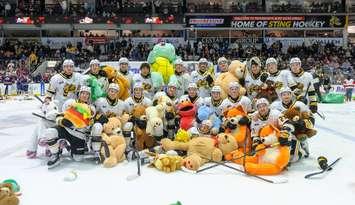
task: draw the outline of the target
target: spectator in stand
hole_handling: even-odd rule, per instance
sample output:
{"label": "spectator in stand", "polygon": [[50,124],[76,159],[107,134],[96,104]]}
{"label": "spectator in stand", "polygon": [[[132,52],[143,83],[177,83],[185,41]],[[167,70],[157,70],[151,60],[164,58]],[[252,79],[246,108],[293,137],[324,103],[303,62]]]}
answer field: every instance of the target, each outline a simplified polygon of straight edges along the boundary
{"label": "spectator in stand", "polygon": [[346,77],[348,78],[344,80],[344,84],[343,85],[345,89],[346,93],[345,92],[346,102],[351,102],[352,100],[352,94],[355,83],[354,85],[354,79],[352,79],[350,75]]}

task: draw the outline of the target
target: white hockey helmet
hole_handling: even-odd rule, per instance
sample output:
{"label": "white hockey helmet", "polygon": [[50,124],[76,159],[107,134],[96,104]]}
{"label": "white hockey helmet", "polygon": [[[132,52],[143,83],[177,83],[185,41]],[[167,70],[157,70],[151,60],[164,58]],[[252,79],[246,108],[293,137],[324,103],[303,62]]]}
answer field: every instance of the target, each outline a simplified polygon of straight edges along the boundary
{"label": "white hockey helmet", "polygon": [[142,82],[139,81],[135,83],[133,87],[133,89],[138,89],[136,88],[140,89],[143,89],[143,85]]}
{"label": "white hockey helmet", "polygon": [[201,125],[205,125],[209,128],[212,128],[213,125],[211,120],[203,120],[201,124]]}
{"label": "white hockey helmet", "polygon": [[129,64],[129,62],[128,58],[124,57],[121,57],[119,60],[119,64]]}
{"label": "white hockey helmet", "polygon": [[240,87],[239,83],[234,81],[235,82],[230,82],[229,85],[229,89],[234,88],[239,88]]}
{"label": "white hockey helmet", "polygon": [[200,58],[198,62],[200,64],[204,63],[207,64],[208,64],[208,60],[205,58]]}
{"label": "white hockey helmet", "polygon": [[195,84],[197,83],[189,83],[188,88],[188,89],[191,88],[198,89],[197,85]]}
{"label": "white hockey helmet", "polygon": [[280,96],[282,93],[288,92],[292,94],[292,90],[288,87],[283,87],[281,88],[279,94],[280,92]]}
{"label": "white hockey helmet", "polygon": [[173,87],[177,88],[177,84],[174,82],[172,81],[168,83],[168,87]]}
{"label": "white hockey helmet", "polygon": [[74,64],[73,60],[69,59],[65,59],[67,60],[64,60],[62,65],[63,67],[66,66],[73,66],[74,68]]}
{"label": "white hockey helmet", "polygon": [[79,93],[84,92],[89,92],[87,93],[91,94],[91,88],[87,86],[81,86],[79,92]]}
{"label": "white hockey helmet", "polygon": [[89,65],[91,66],[92,65],[100,65],[100,61],[98,59],[95,59],[91,60]]}
{"label": "white hockey helmet", "polygon": [[113,89],[117,91],[117,93],[120,89],[118,85],[119,84],[114,83],[110,83],[108,87],[108,89]]}
{"label": "white hockey helmet", "polygon": [[180,58],[179,58],[174,61],[174,65],[183,65],[183,60]]}
{"label": "white hockey helmet", "polygon": [[296,63],[300,63],[301,65],[301,61],[300,58],[296,57],[292,58],[291,57],[290,64]]}
{"label": "white hockey helmet", "polygon": [[256,108],[257,107],[262,104],[267,104],[265,105],[269,106],[269,101],[268,100],[264,98],[261,98],[257,100],[255,104]]}
{"label": "white hockey helmet", "polygon": [[228,60],[224,57],[220,57],[221,58],[218,58],[217,62],[218,66],[220,64],[227,64],[228,62]]}
{"label": "white hockey helmet", "polygon": [[220,86],[213,86],[211,90],[211,92],[216,92],[221,93],[221,91],[222,91]]}
{"label": "white hockey helmet", "polygon": [[271,63],[277,64],[277,60],[275,58],[271,57],[267,59],[265,65],[267,66],[269,64],[273,64]]}

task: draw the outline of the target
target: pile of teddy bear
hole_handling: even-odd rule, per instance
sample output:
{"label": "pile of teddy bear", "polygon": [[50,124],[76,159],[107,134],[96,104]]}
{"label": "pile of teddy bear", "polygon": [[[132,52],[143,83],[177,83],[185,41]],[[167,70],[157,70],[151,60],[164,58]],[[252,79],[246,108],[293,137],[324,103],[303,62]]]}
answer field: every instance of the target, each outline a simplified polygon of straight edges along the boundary
{"label": "pile of teddy bear", "polygon": [[[251,134],[249,124],[242,125],[237,121],[248,115],[244,111],[242,106],[233,107],[225,111],[222,119],[216,116],[215,112],[208,106],[202,105],[197,108],[194,104],[188,101],[180,103],[175,107],[167,96],[163,95],[155,101],[155,106],[146,107],[142,105],[135,105],[131,115],[125,114],[122,116],[109,118],[108,122],[104,124],[104,131],[102,135],[103,140],[108,144],[110,153],[108,157],[103,160],[103,167],[113,167],[127,158],[131,158],[129,150],[137,150],[143,155],[149,158],[150,166],[165,172],[172,172],[184,168],[195,171],[200,169],[205,163],[212,162],[217,163],[223,160],[243,165],[244,170],[249,174],[262,175],[271,175],[278,174],[284,170],[288,165],[291,159],[289,146],[282,146],[278,143],[279,139],[283,137],[279,129],[271,125],[267,125],[262,128],[259,133],[263,143],[259,144],[255,149],[251,150]],[[283,116],[291,120],[297,118],[307,118],[308,116],[295,107],[286,111]],[[310,137],[313,136],[315,130],[311,129],[299,134]],[[233,129],[226,124],[235,124]]]}

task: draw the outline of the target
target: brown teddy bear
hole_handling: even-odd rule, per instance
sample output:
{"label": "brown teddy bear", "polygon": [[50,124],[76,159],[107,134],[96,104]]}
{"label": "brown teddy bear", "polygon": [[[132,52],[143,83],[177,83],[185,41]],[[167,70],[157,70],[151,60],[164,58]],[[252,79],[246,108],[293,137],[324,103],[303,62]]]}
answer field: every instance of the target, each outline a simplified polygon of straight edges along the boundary
{"label": "brown teddy bear", "polygon": [[162,139],[161,142],[162,146],[165,151],[174,150],[178,150],[187,151],[187,157],[183,161],[183,165],[187,168],[191,170],[198,170],[202,165],[206,163],[210,160],[218,162],[222,160],[223,156],[237,149],[238,147],[237,143],[235,139],[232,135],[224,133],[219,133],[216,138],[202,137],[196,137],[192,139],[188,142],[181,142],[173,141],[167,138]]}
{"label": "brown teddy bear", "polygon": [[288,124],[294,127],[294,129],[293,133],[297,139],[302,141],[313,136],[317,134],[317,132],[314,128],[313,124],[314,120],[312,114],[309,112],[301,112],[299,107],[293,106],[285,111],[283,114],[282,119],[284,126],[288,126],[286,125]]}
{"label": "brown teddy bear", "polygon": [[[125,159],[125,154],[124,154],[126,147],[126,143],[124,137],[122,136],[121,123],[120,119],[115,117],[113,117],[108,119],[108,122],[103,125],[103,129],[102,138],[107,144],[109,149],[109,153],[110,153],[109,157],[104,159],[103,163],[104,167],[110,168],[115,166],[117,164]],[[104,154],[104,149],[102,149],[101,152],[102,156],[106,156]]]}
{"label": "brown teddy bear", "polygon": [[244,89],[245,83],[245,78],[247,73],[247,69],[245,64],[240,61],[236,60],[235,60],[233,61],[232,61],[228,68],[228,72],[222,73],[218,76],[215,82],[215,85],[221,86],[222,90],[222,91],[221,95],[223,99],[227,97],[227,95],[229,88],[229,84],[232,82],[237,82],[243,87],[240,87],[240,95],[245,95],[246,91],[245,87]]}
{"label": "brown teddy bear", "polygon": [[9,183],[0,183],[0,205],[17,205],[19,204],[19,200],[17,196],[14,192],[11,184]]}
{"label": "brown teddy bear", "polygon": [[145,113],[146,107],[142,105],[135,105],[132,112],[132,116],[131,117],[134,124],[133,129],[136,139],[136,147],[139,151],[147,148],[151,148],[155,145],[155,141],[153,137],[147,134],[146,130],[147,126],[147,119]]}

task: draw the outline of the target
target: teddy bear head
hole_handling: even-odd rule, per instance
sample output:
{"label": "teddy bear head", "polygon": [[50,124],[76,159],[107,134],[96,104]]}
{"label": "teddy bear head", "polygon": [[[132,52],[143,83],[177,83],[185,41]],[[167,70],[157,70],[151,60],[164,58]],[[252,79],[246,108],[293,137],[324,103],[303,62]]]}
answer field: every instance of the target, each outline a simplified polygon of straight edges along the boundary
{"label": "teddy bear head", "polygon": [[167,120],[171,120],[175,118],[176,114],[175,108],[174,108],[173,104],[170,103],[166,103],[165,112],[165,117]]}
{"label": "teddy bear head", "polygon": [[118,135],[122,134],[122,132],[121,127],[122,127],[120,119],[119,119],[115,117],[112,117],[108,119],[108,122],[103,125],[103,131],[107,134],[113,134]]}
{"label": "teddy bear head", "polygon": [[8,183],[1,183],[0,186],[0,204],[13,205],[17,205],[19,204],[19,200],[15,193],[14,192],[12,184]]}
{"label": "teddy bear head", "polygon": [[231,134],[225,133],[221,133],[217,135],[217,139],[218,147],[222,151],[223,155],[225,155],[231,152],[236,150],[238,147],[237,140],[236,142],[235,136],[234,138]]}
{"label": "teddy bear head", "polygon": [[136,105],[133,107],[132,114],[132,116],[138,118],[143,115],[145,115],[145,111],[147,107],[142,105],[138,105],[140,104]]}
{"label": "teddy bear head", "polygon": [[231,72],[236,78],[241,79],[245,78],[247,72],[246,68],[247,69],[245,64],[238,60],[233,60],[235,61],[232,61],[228,68],[229,72]]}
{"label": "teddy bear head", "polygon": [[146,126],[150,126],[151,130],[154,133],[148,133],[151,134],[156,134],[160,135],[161,134],[162,136],[163,132],[163,123],[161,118],[157,117],[154,117],[147,122],[150,123]]}

